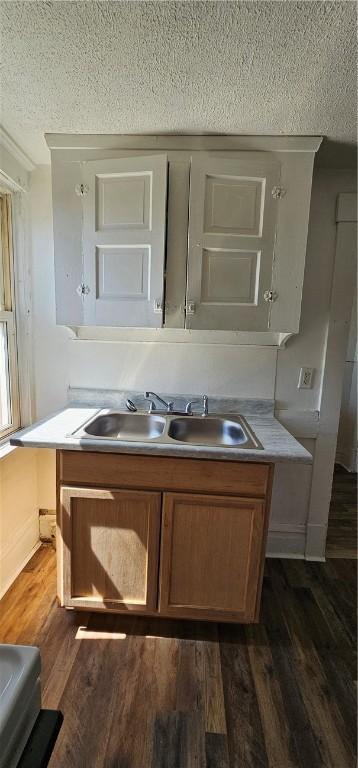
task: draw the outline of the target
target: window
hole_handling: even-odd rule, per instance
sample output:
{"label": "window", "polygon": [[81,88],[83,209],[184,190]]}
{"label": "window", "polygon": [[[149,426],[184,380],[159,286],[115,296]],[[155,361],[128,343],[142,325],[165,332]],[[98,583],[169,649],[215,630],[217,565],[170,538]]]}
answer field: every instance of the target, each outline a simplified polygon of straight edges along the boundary
{"label": "window", "polygon": [[16,335],[14,296],[13,247],[12,238],[11,205],[11,195],[0,193],[0,440],[19,427],[19,404]]}

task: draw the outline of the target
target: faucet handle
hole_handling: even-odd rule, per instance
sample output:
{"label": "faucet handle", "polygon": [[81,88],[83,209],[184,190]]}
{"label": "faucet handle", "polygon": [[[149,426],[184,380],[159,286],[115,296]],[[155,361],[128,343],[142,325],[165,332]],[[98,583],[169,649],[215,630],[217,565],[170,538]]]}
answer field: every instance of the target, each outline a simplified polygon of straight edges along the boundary
{"label": "faucet handle", "polygon": [[207,416],[208,414],[208,396],[203,394],[202,398],[197,398],[193,400],[188,402],[186,406],[185,411],[187,415],[191,415],[193,414],[192,407],[194,404],[202,404],[203,410],[201,415],[203,416]]}
{"label": "faucet handle", "polygon": [[145,392],[145,399],[149,401],[149,410],[148,412],[150,413],[155,410],[156,410],[156,405],[154,401],[151,396],[152,396],[153,393],[149,392]]}

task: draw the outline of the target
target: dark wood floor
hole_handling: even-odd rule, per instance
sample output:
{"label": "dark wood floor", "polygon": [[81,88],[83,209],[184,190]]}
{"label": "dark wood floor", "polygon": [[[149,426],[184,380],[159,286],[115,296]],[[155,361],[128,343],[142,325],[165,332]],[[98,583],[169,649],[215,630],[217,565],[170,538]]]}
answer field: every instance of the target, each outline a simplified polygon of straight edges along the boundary
{"label": "dark wood floor", "polygon": [[254,626],[220,625],[67,612],[58,607],[55,595],[55,560],[52,546],[44,546],[32,559],[0,604],[0,641],[39,645],[42,658],[43,707],[62,709],[65,720],[50,764],[51,768],[351,768],[355,765],[356,736],[355,663],[356,572],[354,560],[331,560],[324,564],[269,559],[266,566],[260,624]]}
{"label": "dark wood floor", "polygon": [[357,474],[350,473],[341,466],[336,465],[334,475],[327,539],[326,552],[327,557],[350,558],[357,558]]}

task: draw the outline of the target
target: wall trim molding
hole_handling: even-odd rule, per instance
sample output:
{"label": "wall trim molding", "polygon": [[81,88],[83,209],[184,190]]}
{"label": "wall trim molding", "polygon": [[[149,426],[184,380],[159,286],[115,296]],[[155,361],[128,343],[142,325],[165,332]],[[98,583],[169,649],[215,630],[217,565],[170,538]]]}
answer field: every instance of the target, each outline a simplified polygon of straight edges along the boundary
{"label": "wall trim molding", "polygon": [[26,171],[30,172],[34,170],[36,166],[32,160],[12,138],[0,124],[0,145],[2,145],[12,157],[18,161]]}
{"label": "wall trim molding", "polygon": [[0,590],[0,599],[10,587],[28,561],[40,545],[39,536],[39,526],[38,509],[34,509],[32,513],[27,516],[25,521],[13,532],[13,536],[8,544],[3,547],[0,558],[0,574],[7,574],[5,578],[4,583]]}
{"label": "wall trim molding", "polygon": [[97,149],[114,150],[118,149],[141,150],[195,150],[199,151],[226,150],[245,150],[316,153],[321,145],[323,136],[247,135],[228,134],[224,135],[210,134],[72,134],[45,133],[45,140],[50,150]]}
{"label": "wall trim molding", "polygon": [[10,541],[6,546],[2,547],[0,558],[0,564],[13,553],[19,545],[26,537],[33,527],[35,520],[38,524],[38,509],[34,509],[26,518],[22,525],[13,531],[13,536]]}
{"label": "wall trim molding", "polygon": [[328,525],[329,524],[317,524],[307,523],[306,542],[305,560],[312,561],[325,562],[325,549]]}
{"label": "wall trim molding", "polygon": [[349,451],[337,451],[336,456],[336,463],[340,465],[350,473],[358,473],[358,449],[352,449]]}
{"label": "wall trim molding", "polygon": [[306,531],[305,525],[295,525],[275,524],[269,528],[266,552],[266,558],[297,559],[305,559]]}
{"label": "wall trim molding", "polygon": [[27,192],[27,188],[24,186],[22,186],[16,182],[8,175],[2,170],[0,170],[0,188],[2,192],[6,193],[11,192]]}
{"label": "wall trim molding", "polygon": [[15,284],[16,330],[18,356],[18,369],[21,428],[33,422],[34,402],[34,386],[32,348],[32,323],[31,260],[30,219],[29,199],[26,194],[19,192],[13,195],[14,262]]}
{"label": "wall trim molding", "polygon": [[283,334],[276,332],[265,331],[261,332],[215,331],[194,330],[190,329],[165,327],[156,329],[150,328],[128,328],[97,326],[63,326],[68,329],[72,339],[82,341],[97,341],[125,343],[167,343],[211,345],[250,347],[272,347],[277,348],[282,347],[282,338],[293,334]]}
{"label": "wall trim molding", "polygon": [[24,559],[18,566],[15,571],[12,575],[5,583],[3,587],[0,592],[0,601],[2,598],[10,588],[16,579],[20,574],[30,560],[43,543],[38,541]]}

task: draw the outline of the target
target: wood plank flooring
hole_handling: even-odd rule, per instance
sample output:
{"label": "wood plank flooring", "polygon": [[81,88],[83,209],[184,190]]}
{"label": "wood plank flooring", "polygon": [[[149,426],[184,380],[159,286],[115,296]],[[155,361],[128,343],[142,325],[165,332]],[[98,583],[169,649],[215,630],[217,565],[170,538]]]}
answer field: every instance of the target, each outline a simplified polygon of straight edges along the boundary
{"label": "wood plank flooring", "polygon": [[326,552],[327,557],[344,558],[357,558],[357,474],[351,473],[337,464],[335,468],[330,509],[327,539]]}
{"label": "wood plank flooring", "polygon": [[37,552],[0,603],[0,641],[39,645],[41,651],[43,707],[62,709],[64,722],[49,768],[353,768],[356,764],[355,642],[356,638],[356,572],[354,560],[331,560],[324,564],[290,560],[269,560],[266,565],[260,625],[226,625],[69,612],[58,607],[55,594],[55,554],[51,546],[44,546]]}

